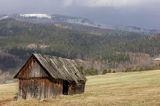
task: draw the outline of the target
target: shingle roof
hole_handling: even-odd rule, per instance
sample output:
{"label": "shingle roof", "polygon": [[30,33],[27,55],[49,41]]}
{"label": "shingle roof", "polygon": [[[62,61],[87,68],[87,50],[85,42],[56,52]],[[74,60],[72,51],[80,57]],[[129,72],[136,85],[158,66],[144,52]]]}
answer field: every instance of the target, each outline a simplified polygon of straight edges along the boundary
{"label": "shingle roof", "polygon": [[[45,70],[55,79],[60,79],[64,80],[75,81],[77,84],[79,80],[87,81],[86,80],[86,79],[84,75],[77,69],[77,65],[75,61],[74,60],[58,57],[46,55],[36,54],[31,55],[34,56]],[[17,73],[15,77],[16,79],[16,77],[18,73]]]}

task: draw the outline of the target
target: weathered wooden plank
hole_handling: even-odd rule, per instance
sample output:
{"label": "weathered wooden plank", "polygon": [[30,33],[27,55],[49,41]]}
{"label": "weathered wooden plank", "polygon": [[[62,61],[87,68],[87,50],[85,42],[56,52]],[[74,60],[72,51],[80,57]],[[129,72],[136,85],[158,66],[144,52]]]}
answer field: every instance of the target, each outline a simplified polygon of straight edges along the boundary
{"label": "weathered wooden plank", "polygon": [[18,78],[30,78],[45,77],[49,77],[45,71],[40,65],[34,58],[31,58],[23,68],[21,72],[19,73]]}
{"label": "weathered wooden plank", "polygon": [[47,79],[20,79],[19,82],[19,98],[27,99],[34,98],[42,99],[47,98],[54,97],[62,94],[62,82],[61,80],[57,80],[51,81]]}

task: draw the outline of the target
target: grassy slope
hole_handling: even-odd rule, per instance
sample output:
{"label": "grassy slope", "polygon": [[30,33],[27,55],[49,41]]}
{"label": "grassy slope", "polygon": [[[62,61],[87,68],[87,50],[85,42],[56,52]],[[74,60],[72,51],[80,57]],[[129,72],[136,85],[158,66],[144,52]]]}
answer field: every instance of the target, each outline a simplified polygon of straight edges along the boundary
{"label": "grassy slope", "polygon": [[136,72],[124,73],[118,73],[110,74],[95,76],[91,76],[86,79],[88,79],[86,87],[86,92],[83,94],[71,96],[61,96],[54,99],[46,100],[45,101],[31,100],[23,101],[25,100],[13,101],[1,101],[2,100],[13,97],[16,92],[16,84],[0,85],[0,101],[0,105],[3,103],[8,105],[21,106],[26,106],[31,105],[41,106],[46,105],[61,106],[65,105],[66,106],[85,106],[83,105],[91,106],[95,105],[96,106],[112,105],[123,106],[151,106],[160,105],[160,70],[155,70],[157,71]]}

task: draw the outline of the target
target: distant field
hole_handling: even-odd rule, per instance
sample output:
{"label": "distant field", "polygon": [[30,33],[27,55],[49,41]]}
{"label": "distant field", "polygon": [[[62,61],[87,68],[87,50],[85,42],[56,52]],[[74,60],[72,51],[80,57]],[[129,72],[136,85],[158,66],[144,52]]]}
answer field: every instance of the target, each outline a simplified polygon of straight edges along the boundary
{"label": "distant field", "polygon": [[14,101],[13,98],[17,92],[17,83],[0,85],[0,105],[7,106],[59,106],[160,106],[160,70],[156,70],[154,71],[135,72],[125,73],[113,73],[104,75],[92,76],[87,77],[88,81],[87,80],[86,90],[84,94],[77,95],[71,96],[65,96],[55,97],[57,98],[42,101],[34,100],[24,100]]}

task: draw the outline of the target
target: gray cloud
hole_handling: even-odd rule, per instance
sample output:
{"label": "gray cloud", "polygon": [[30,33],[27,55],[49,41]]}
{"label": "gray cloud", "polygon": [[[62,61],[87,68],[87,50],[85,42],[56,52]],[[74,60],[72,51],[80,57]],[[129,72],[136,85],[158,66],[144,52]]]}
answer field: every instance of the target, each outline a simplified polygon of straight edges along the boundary
{"label": "gray cloud", "polygon": [[79,16],[89,18],[97,22],[105,24],[114,25],[127,25],[144,27],[149,28],[160,28],[160,20],[159,22],[160,17],[160,13],[159,11],[160,9],[159,4],[160,6],[160,1],[158,0],[0,0],[0,14],[4,14],[23,13],[39,13],[60,14],[76,16]]}

